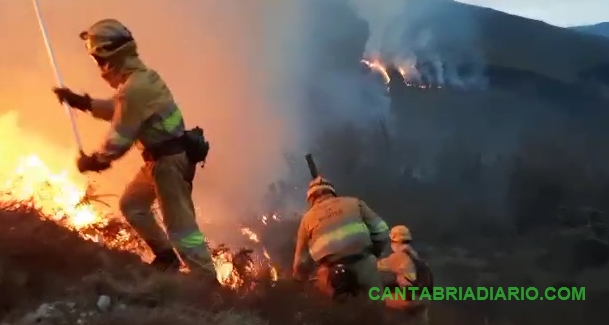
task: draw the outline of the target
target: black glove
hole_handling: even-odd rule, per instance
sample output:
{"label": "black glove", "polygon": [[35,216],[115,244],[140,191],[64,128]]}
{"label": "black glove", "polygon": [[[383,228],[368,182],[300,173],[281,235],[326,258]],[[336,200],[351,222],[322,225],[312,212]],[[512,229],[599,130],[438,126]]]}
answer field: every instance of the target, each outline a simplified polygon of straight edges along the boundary
{"label": "black glove", "polygon": [[92,99],[88,94],[80,95],[75,93],[68,88],[53,88],[53,91],[56,95],[60,103],[66,102],[70,106],[74,108],[78,109],[82,111],[87,111],[91,110],[92,103]]}
{"label": "black glove", "polygon": [[110,162],[101,162],[96,154],[90,156],[84,155],[86,154],[81,154],[77,161],[77,166],[78,170],[82,173],[88,171],[100,172],[110,168],[111,164]]}

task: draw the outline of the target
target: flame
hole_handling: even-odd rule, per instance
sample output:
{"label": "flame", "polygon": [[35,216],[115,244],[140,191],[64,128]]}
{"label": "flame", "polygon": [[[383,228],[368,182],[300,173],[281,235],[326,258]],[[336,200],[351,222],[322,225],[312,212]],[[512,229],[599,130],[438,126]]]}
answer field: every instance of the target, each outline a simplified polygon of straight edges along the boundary
{"label": "flame", "polygon": [[369,60],[365,59],[362,59],[361,62],[368,66],[371,70],[378,73],[383,77],[385,84],[388,84],[391,80],[391,79],[388,73],[387,68],[380,60],[376,59]]}
{"label": "flame", "polygon": [[[94,204],[89,199],[91,185],[87,179],[74,170],[58,166],[74,165],[74,162],[61,160],[66,154],[43,138],[37,138],[17,128],[17,115],[13,112],[0,116],[0,181],[0,206],[16,208],[23,207],[37,209],[43,218],[54,221],[59,225],[76,232],[84,239],[100,243],[110,248],[131,252],[140,256],[144,260],[152,258],[152,254],[145,243],[124,219],[115,217],[109,212]],[[244,285],[246,281],[245,277],[255,277],[260,271],[252,261],[228,250],[217,250],[217,254],[213,256],[219,282],[226,287],[236,289]],[[252,243],[259,244],[260,240],[258,235],[250,229],[245,227],[240,230]],[[271,266],[271,281],[277,281],[277,271]],[[266,264],[270,267],[270,257],[263,247]],[[56,162],[54,169],[49,162]],[[274,215],[273,220],[279,220]],[[188,272],[187,268],[182,270]]]}
{"label": "flame", "polygon": [[253,232],[250,228],[244,227],[242,227],[241,230],[242,234],[248,237],[251,241],[255,243],[259,243],[260,241],[257,234]]}
{"label": "flame", "polygon": [[[410,81],[411,77],[418,74],[415,67],[411,65],[404,63],[395,62],[390,65],[395,68],[402,77],[406,86],[410,87],[414,87],[422,89],[426,89],[433,88],[441,89],[441,86],[433,86],[422,84],[416,84]],[[374,59],[362,59],[360,62],[366,65],[372,71],[381,75],[383,78],[385,85],[388,85],[391,81],[391,77],[389,73],[389,65],[383,62],[380,59],[376,58]]]}
{"label": "flame", "polygon": [[73,169],[58,167],[67,165],[74,166],[74,160],[66,161],[65,156],[70,157],[65,151],[46,140],[19,129],[17,113],[12,111],[0,116],[0,166],[0,206],[15,208],[30,208],[38,210],[42,217],[78,233],[83,239],[95,241],[110,248],[133,252],[145,259],[151,255],[148,248],[131,227],[123,220],[115,217],[110,213],[93,204],[88,200],[92,187],[88,180]]}
{"label": "flame", "polygon": [[[271,265],[270,270],[270,274],[272,282],[273,281],[277,281],[278,279],[278,273],[275,267]],[[267,261],[271,262],[271,258],[265,248],[263,250],[263,254]]]}
{"label": "flame", "polygon": [[[231,252],[229,248],[221,245],[212,253],[217,275],[217,280],[224,286],[233,289],[243,288],[244,287],[249,288],[255,284],[251,281],[263,276],[261,271],[268,270],[268,278],[273,283],[278,280],[278,273],[276,268],[273,264],[270,256],[267,251],[266,247],[262,246],[262,258],[256,264],[252,258],[241,251],[235,253]],[[250,242],[257,245],[261,245],[260,236],[249,227],[241,227],[241,234],[245,236]],[[264,214],[260,219],[265,226],[269,219],[279,221],[279,217],[275,215],[268,216]]]}
{"label": "flame", "polygon": [[125,221],[115,218],[107,212],[83,200],[87,194],[87,186],[74,181],[66,170],[54,172],[36,154],[28,154],[19,158],[17,166],[9,176],[4,172],[0,173],[3,181],[0,185],[0,203],[5,206],[9,205],[14,208],[33,208],[39,211],[42,217],[78,233],[83,239],[95,241],[108,247],[134,253],[145,259],[151,255],[148,248],[137,234]]}
{"label": "flame", "polygon": [[44,216],[54,220],[60,220],[65,217],[65,223],[74,229],[81,229],[89,225],[102,221],[100,212],[90,205],[78,205],[85,194],[85,188],[79,186],[71,181],[66,171],[54,173],[44,164],[40,157],[34,154],[30,154],[20,158],[11,178],[5,181],[0,190],[0,200],[4,202],[17,202],[17,205],[27,205],[31,207],[37,207]]}
{"label": "flame", "polygon": [[217,279],[220,284],[231,289],[237,289],[243,286],[246,282],[246,276],[250,277],[257,275],[257,270],[255,269],[253,261],[247,261],[243,267],[243,275],[239,270],[236,264],[236,255],[231,252],[227,249],[222,248],[216,251],[213,257],[217,275]]}
{"label": "flame", "polygon": [[265,225],[267,225],[269,220],[278,221],[279,221],[279,216],[277,214],[273,214],[269,217],[268,215],[263,215],[261,218],[261,222]]}

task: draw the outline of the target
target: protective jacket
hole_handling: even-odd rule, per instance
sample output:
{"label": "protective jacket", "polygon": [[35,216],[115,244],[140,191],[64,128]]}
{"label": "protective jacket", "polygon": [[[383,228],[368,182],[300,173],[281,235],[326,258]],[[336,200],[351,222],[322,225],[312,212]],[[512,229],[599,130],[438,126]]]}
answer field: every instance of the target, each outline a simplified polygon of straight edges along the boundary
{"label": "protective jacket", "polygon": [[[417,273],[416,266],[412,258],[418,258],[417,252],[409,245],[405,243],[398,243],[392,242],[391,246],[393,253],[387,257],[378,260],[378,269],[382,272],[391,272],[396,276],[397,284],[401,287],[407,287],[412,285],[417,279]],[[393,299],[385,299],[385,305],[393,310],[406,312],[407,316],[412,324],[429,324],[428,313],[428,302],[424,300],[411,299],[413,297],[403,297],[394,292]]]}
{"label": "protective jacket", "polygon": [[327,258],[340,259],[348,256],[367,253],[371,249],[373,242],[389,242],[389,228],[385,221],[369,208],[364,201],[351,197],[330,197],[313,205],[302,218],[298,232],[293,268],[296,273],[301,269],[306,268],[311,261],[318,263]]}
{"label": "protective jacket", "polygon": [[170,91],[156,71],[147,68],[138,57],[130,57],[125,59],[120,73],[127,75],[124,83],[120,84],[113,99],[114,107],[104,106],[92,106],[92,115],[105,120],[111,121],[112,125],[104,143],[98,154],[109,161],[115,160],[123,156],[135,142],[141,150],[161,142],[179,137],[185,132],[185,126],[181,112],[177,106]]}
{"label": "protective jacket", "polygon": [[414,256],[418,256],[417,254],[410,245],[403,243],[392,243],[391,246],[393,253],[387,257],[378,260],[378,267],[380,272],[390,272],[395,274],[397,282],[401,287],[409,286],[417,280],[416,267],[409,254],[409,253]]}

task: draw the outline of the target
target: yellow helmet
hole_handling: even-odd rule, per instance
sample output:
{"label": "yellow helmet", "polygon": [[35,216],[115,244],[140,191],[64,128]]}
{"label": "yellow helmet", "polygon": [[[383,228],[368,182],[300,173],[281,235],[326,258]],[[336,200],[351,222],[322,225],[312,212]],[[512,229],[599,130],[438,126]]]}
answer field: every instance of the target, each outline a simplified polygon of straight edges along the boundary
{"label": "yellow helmet", "polygon": [[309,187],[307,192],[306,197],[307,202],[311,203],[312,198],[318,193],[321,191],[328,191],[335,195],[336,195],[335,189],[332,183],[326,179],[321,177],[320,175],[313,180],[309,183]]}
{"label": "yellow helmet", "polygon": [[393,242],[403,242],[412,240],[411,232],[410,232],[409,228],[403,225],[397,225],[392,228],[390,232],[390,240]]}
{"label": "yellow helmet", "polygon": [[136,43],[130,30],[117,20],[113,19],[105,19],[97,22],[91,26],[88,30],[81,32],[79,36],[85,43],[88,53],[95,58],[105,59],[114,56],[119,53],[123,53],[127,55],[137,55]]}

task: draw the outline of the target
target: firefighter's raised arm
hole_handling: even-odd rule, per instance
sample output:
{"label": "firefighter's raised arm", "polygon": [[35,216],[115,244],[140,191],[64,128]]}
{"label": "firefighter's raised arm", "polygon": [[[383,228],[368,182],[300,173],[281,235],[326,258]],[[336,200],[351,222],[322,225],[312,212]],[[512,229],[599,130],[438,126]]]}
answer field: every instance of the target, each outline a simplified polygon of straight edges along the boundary
{"label": "firefighter's raised arm", "polygon": [[65,102],[71,107],[85,112],[89,112],[96,118],[111,122],[114,112],[114,106],[115,104],[113,99],[99,99],[90,97],[88,94],[80,94],[74,93],[71,89],[64,87],[59,88],[53,88],[53,91],[60,102]]}

